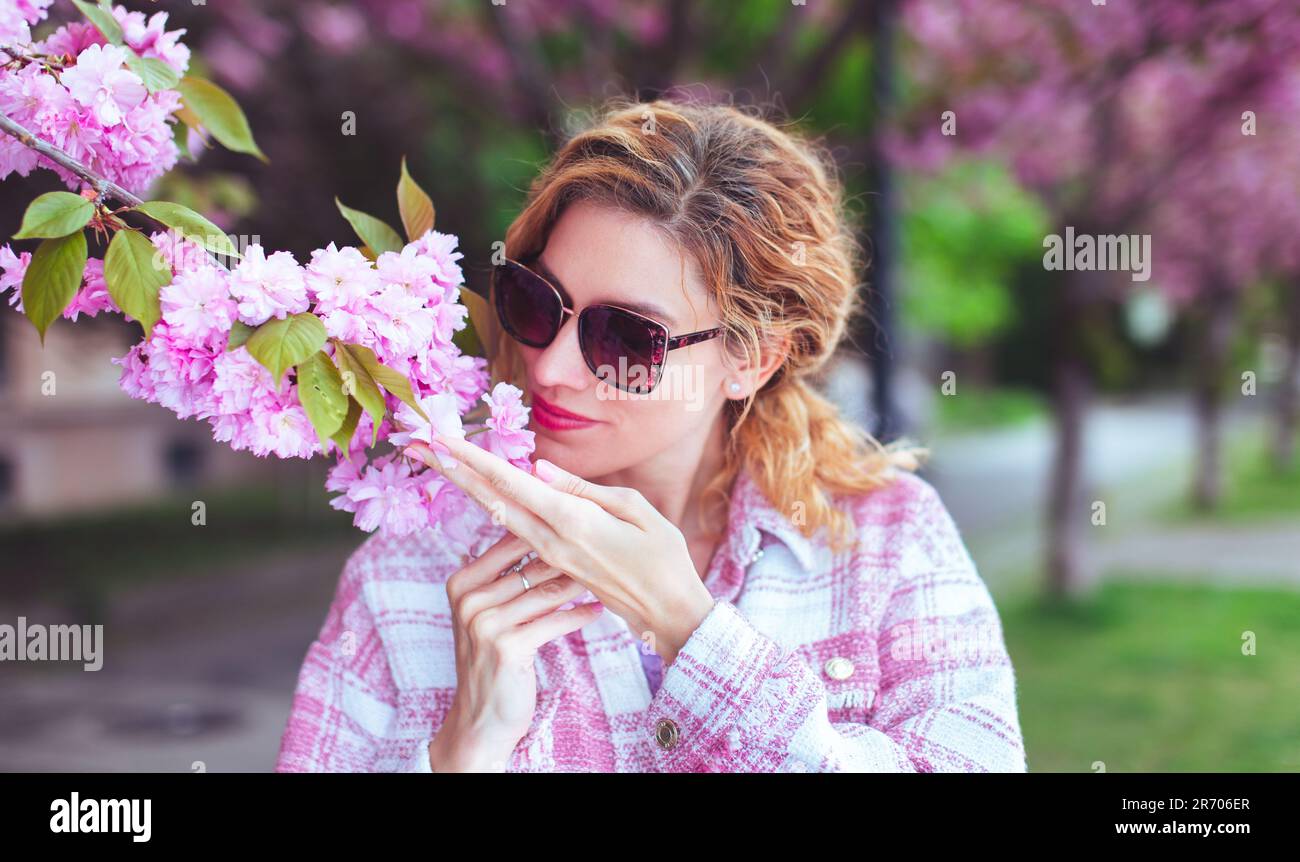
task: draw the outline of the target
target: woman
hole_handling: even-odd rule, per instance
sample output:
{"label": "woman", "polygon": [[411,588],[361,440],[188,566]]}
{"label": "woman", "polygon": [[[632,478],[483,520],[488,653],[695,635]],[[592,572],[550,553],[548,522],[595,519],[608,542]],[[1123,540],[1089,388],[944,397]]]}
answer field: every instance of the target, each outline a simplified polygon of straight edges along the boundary
{"label": "woman", "polygon": [[883,447],[843,420],[812,385],[858,310],[859,257],[832,164],[818,145],[732,107],[618,103],[563,147],[536,180],[508,235],[491,290],[502,331],[497,370],[529,395],[537,460],[531,475],[463,440],[408,448],[481,503],[480,542],[464,558],[434,529],[415,540],[374,535],[348,561],[325,625],[307,655],[276,768],[283,771],[1025,771],[1012,670],[996,609],[935,490],[913,474],[913,453]]}

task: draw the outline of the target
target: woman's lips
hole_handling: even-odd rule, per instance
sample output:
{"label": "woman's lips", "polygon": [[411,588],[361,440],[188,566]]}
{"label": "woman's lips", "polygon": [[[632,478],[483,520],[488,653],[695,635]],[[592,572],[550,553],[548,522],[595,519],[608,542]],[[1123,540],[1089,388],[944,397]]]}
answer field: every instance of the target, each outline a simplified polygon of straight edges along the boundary
{"label": "woman's lips", "polygon": [[550,430],[572,430],[591,427],[600,423],[596,420],[566,411],[547,402],[538,395],[534,394],[532,404],[532,416],[543,427]]}

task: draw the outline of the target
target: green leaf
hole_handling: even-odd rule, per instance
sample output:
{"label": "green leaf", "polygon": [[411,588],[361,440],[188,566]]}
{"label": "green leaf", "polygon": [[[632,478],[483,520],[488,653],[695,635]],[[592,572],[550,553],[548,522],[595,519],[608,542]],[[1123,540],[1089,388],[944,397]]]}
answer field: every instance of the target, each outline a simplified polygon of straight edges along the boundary
{"label": "green leaf", "polygon": [[342,390],[342,379],[337,368],[325,352],[318,350],[307,359],[296,366],[298,398],[318,434],[324,451],[328,454],[330,438],[339,431],[349,412],[349,396]]}
{"label": "green leaf", "polygon": [[248,352],[272,373],[278,386],[286,370],[309,358],[323,346],[327,337],[323,323],[314,315],[307,311],[280,319],[272,319],[262,324],[249,337],[244,345]]}
{"label": "green leaf", "polygon": [[453,342],[461,349],[464,354],[484,357],[490,362],[494,360],[499,333],[499,322],[497,316],[484,298],[466,287],[462,287],[460,294],[461,302],[468,308],[468,318],[466,328],[453,334]]}
{"label": "green leaf", "polygon": [[265,163],[270,161],[256,144],[245,114],[231,95],[219,86],[207,80],[191,76],[184,76],[176,86],[182,97],[182,103],[215,138],[229,150],[253,155]]}
{"label": "green leaf", "polygon": [[129,50],[126,63],[129,69],[140,77],[150,92],[155,93],[160,91],[174,89],[180,81],[180,75],[163,60],[156,58],[142,58],[132,50]]}
{"label": "green leaf", "polygon": [[467,320],[464,328],[453,333],[452,341],[459,349],[463,355],[481,357],[485,355],[482,343],[478,337],[472,320]]}
{"label": "green leaf", "polygon": [[120,26],[110,11],[102,6],[94,5],[84,0],[71,0],[82,13],[103,35],[109,43],[119,46],[123,44],[123,34]]}
{"label": "green leaf", "polygon": [[349,344],[345,346],[352,352],[354,357],[374,381],[414,410],[427,421],[431,421],[415,398],[409,380],[402,374],[381,364],[371,349],[360,345]]}
{"label": "green leaf", "polygon": [[77,232],[64,237],[43,240],[34,253],[25,274],[22,285],[22,300],[25,314],[37,328],[43,346],[45,332],[51,323],[58,318],[71,302],[81,285],[87,260],[87,245],[84,233]]}
{"label": "green leaf", "polygon": [[434,227],[435,211],[431,198],[410,176],[407,170],[405,156],[401,163],[401,174],[397,190],[398,202],[401,219],[409,241],[414,241]]}
{"label": "green leaf", "polygon": [[354,398],[348,397],[348,412],[339,430],[331,435],[331,439],[345,455],[349,452],[352,438],[355,433],[363,409],[358,401]]}
{"label": "green leaf", "polygon": [[377,430],[387,411],[384,395],[379,385],[373,378],[356,352],[366,349],[358,345],[346,344],[335,340],[335,356],[344,384],[344,391],[354,398],[372,419],[372,434],[371,447],[377,440]]}
{"label": "green leaf", "polygon": [[255,330],[251,327],[241,321],[237,320],[233,324],[229,337],[227,347],[227,352],[235,350],[244,345]]}
{"label": "green leaf", "polygon": [[376,256],[389,251],[400,252],[404,245],[400,237],[394,229],[381,220],[365,213],[345,206],[336,196],[336,205],[341,213],[354,229],[360,239],[373,250]]}
{"label": "green leaf", "polygon": [[156,247],[140,232],[124,228],[114,235],[104,259],[104,276],[110,295],[121,310],[141,323],[147,339],[151,335],[152,329],[161,316],[159,294],[162,287],[170,283],[173,277],[171,269],[161,258]]}
{"label": "green leaf", "polygon": [[207,249],[237,259],[241,257],[228,235],[213,223],[198,213],[182,205],[164,201],[150,201],[137,206],[135,210],[143,213],[168,226],[179,230],[184,236],[197,242]]}
{"label": "green leaf", "polygon": [[57,191],[43,194],[34,199],[25,212],[19,232],[14,235],[13,239],[44,238],[60,238],[81,230],[89,223],[94,211],[94,204],[87,198],[69,192]]}

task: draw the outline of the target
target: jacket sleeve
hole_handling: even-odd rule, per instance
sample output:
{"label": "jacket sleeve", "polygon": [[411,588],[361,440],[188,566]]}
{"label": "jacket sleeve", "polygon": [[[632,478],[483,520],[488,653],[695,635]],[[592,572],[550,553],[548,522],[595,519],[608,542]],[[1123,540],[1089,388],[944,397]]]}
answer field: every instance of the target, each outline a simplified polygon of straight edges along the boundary
{"label": "jacket sleeve", "polygon": [[[760,632],[733,603],[719,599],[667,669],[647,715],[659,771],[810,772],[1027,771],[1016,706],[1015,681],[995,605],[948,516],[933,497],[921,522],[921,553],[900,551],[903,566],[889,593],[875,636],[880,664],[880,689],[869,722],[834,722],[830,717],[825,684],[802,657]],[[926,647],[916,635],[923,631],[930,635]]]}
{"label": "jacket sleeve", "polygon": [[364,596],[364,575],[372,562],[364,545],[346,564],[322,629],[307,651],[300,673],[275,767],[276,772],[432,772],[427,749],[436,728],[419,726],[418,722],[403,718],[387,655]]}

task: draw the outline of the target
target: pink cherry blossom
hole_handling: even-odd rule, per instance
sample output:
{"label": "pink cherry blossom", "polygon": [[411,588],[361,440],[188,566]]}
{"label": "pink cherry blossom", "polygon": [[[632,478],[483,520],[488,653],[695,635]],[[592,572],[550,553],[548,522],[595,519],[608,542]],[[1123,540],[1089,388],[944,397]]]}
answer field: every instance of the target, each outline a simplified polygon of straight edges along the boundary
{"label": "pink cherry blossom", "polygon": [[151,403],[157,403],[157,396],[153,382],[153,376],[146,355],[144,342],[132,346],[126,355],[111,361],[123,368],[119,378],[119,387],[132,398]]}
{"label": "pink cherry blossom", "polygon": [[178,40],[187,31],[183,29],[169,31],[165,30],[168,12],[157,12],[146,19],[145,13],[127,10],[121,6],[113,6],[113,14],[122,28],[124,42],[140,56],[159,59],[166,63],[179,74],[184,74],[188,68],[190,57],[190,49]]}
{"label": "pink cherry blossom", "polygon": [[214,336],[227,335],[237,316],[236,305],[230,294],[225,272],[215,267],[208,267],[180,273],[159,292],[163,320],[170,324],[173,331],[196,342],[205,341]]}
{"label": "pink cherry blossom", "polygon": [[108,290],[103,274],[104,265],[102,259],[88,258],[83,275],[83,286],[74,297],[72,301],[62,314],[64,318],[75,322],[81,313],[89,317],[94,317],[103,310],[119,311]]}
{"label": "pink cherry blossom", "polygon": [[356,512],[355,523],[361,529],[371,531],[383,527],[399,535],[408,534],[428,525],[428,514],[423,505],[425,480],[413,475],[410,466],[405,459],[386,456],[366,468],[359,479],[350,485],[342,504],[337,500],[330,503],[336,508],[353,507],[347,510]]}
{"label": "pink cherry blossom", "polygon": [[53,0],[12,0],[0,4],[0,45],[22,45],[31,41],[30,25],[35,24],[46,17],[46,10]]}
{"label": "pink cherry blossom", "polygon": [[459,240],[455,235],[442,233],[431,229],[403,249],[403,253],[410,248],[416,249],[419,254],[431,262],[433,266],[432,273],[435,282],[447,290],[446,301],[450,303],[456,301],[458,295],[459,287],[464,281],[462,269],[457,262],[463,258],[463,254],[455,250]]}
{"label": "pink cherry blossom", "polygon": [[[417,400],[421,408],[428,417],[427,421],[408,405],[402,404],[395,413],[396,421],[407,430],[389,435],[389,441],[397,446],[404,446],[419,440],[437,451],[440,447],[434,443],[432,435],[436,434],[451,438],[465,439],[465,433],[455,395],[448,393],[438,393]],[[454,459],[438,451],[439,459],[444,465],[454,463]]]}
{"label": "pink cherry blossom", "polygon": [[23,311],[21,300],[21,285],[31,258],[31,252],[15,253],[9,244],[0,246],[0,296],[9,291],[8,301],[19,313]]}
{"label": "pink cherry blossom", "polygon": [[248,325],[258,326],[272,317],[281,318],[306,311],[309,303],[303,271],[290,252],[280,251],[267,256],[260,244],[252,244],[245,250],[243,258],[231,274],[229,280],[230,292],[238,302],[239,319]]}
{"label": "pink cherry blossom", "polygon": [[305,411],[297,399],[296,386],[291,386],[283,395],[272,391],[262,393],[251,401],[251,450],[258,456],[274,454],[282,458],[294,457],[309,458],[321,450],[317,435]]}
{"label": "pink cherry blossom", "polygon": [[146,352],[153,389],[159,403],[171,410],[181,418],[205,418],[213,414],[212,385],[214,378],[214,360],[221,350],[216,344],[195,342],[172,330],[164,320],[155,325],[151,338],[146,343]]}
{"label": "pink cherry blossom", "polygon": [[354,310],[360,307],[368,297],[379,290],[381,286],[379,274],[369,260],[356,248],[346,247],[340,250],[332,242],[325,248],[314,251],[305,273],[306,284],[317,314],[324,315],[340,309]]}
{"label": "pink cherry blossom", "polygon": [[74,66],[64,71],[61,80],[76,101],[92,110],[96,119],[106,127],[120,123],[126,113],[140,104],[148,96],[148,91],[140,77],[124,67],[128,55],[124,49],[114,46],[91,45],[80,53]]}
{"label": "pink cherry blossom", "polygon": [[400,253],[386,252],[377,258],[376,267],[380,280],[386,285],[398,286],[407,293],[422,299],[432,298],[436,289],[437,295],[441,299],[442,289],[435,284],[434,275],[438,270],[438,265],[433,259],[423,254],[413,242],[406,246]]}
{"label": "pink cherry blossom", "polygon": [[186,237],[178,230],[151,233],[150,240],[158,250],[158,257],[152,262],[156,265],[167,264],[174,274],[205,268],[211,268],[216,264],[206,250],[197,242]]}
{"label": "pink cherry blossom", "polygon": [[486,439],[479,445],[525,470],[529,467],[529,455],[534,449],[535,432],[526,429],[529,410],[522,402],[522,393],[515,387],[500,381],[490,393],[484,393],[481,400],[489,405],[490,416],[486,423],[489,430],[483,435]]}
{"label": "pink cherry blossom", "polygon": [[213,364],[214,378],[212,388],[215,410],[220,415],[243,414],[248,412],[255,398],[273,393],[275,386],[270,372],[242,347],[235,350],[222,351],[215,356]]}

